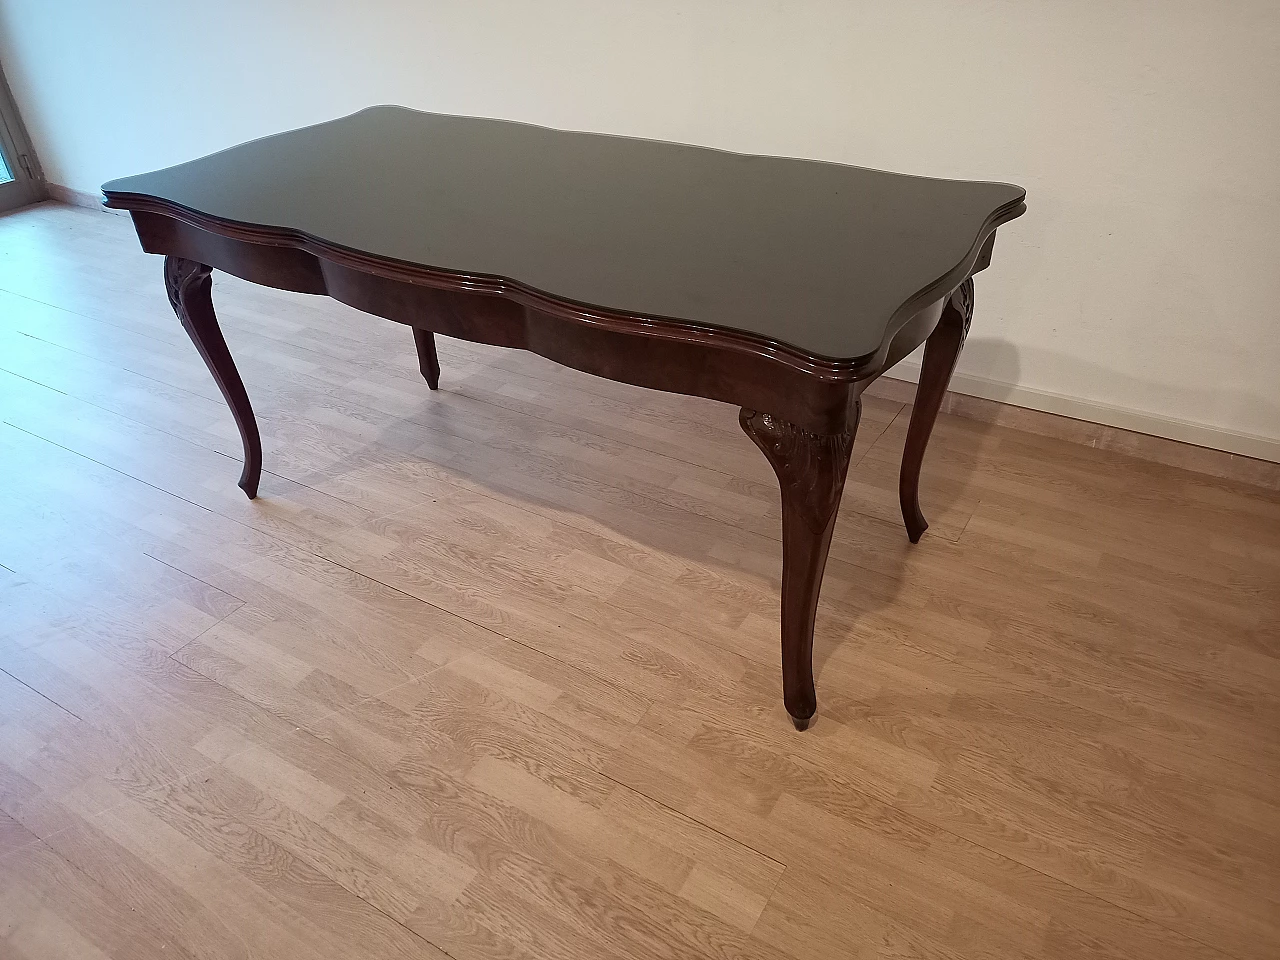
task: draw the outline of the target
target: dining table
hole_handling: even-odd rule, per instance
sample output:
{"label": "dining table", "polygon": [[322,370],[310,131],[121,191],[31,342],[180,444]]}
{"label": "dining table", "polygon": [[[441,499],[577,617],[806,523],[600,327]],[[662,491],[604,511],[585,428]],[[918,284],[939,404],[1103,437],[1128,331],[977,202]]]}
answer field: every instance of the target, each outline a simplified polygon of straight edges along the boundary
{"label": "dining table", "polygon": [[527,350],[569,367],[615,381],[734,404],[743,429],[777,473],[782,505],[781,657],[784,705],[797,730],[806,730],[817,708],[811,653],[820,588],[867,386],[923,344],[924,353],[901,466],[898,494],[908,537],[916,543],[927,527],[918,498],[922,459],[973,316],[975,274],[990,266],[997,228],[1025,212],[1025,191],[1008,183],[928,178],[815,160],[750,155],[699,146],[377,106],[339,119],[264,137],[182,164],[105,183],[104,205],[129,212],[144,251],[164,257],[163,277],[173,309],[216,382],[239,429],[245,459],[238,486],[255,498],[262,467],[261,441],[252,406],[215,314],[211,293],[212,270],[283,290],[325,296],[410,328],[425,385],[437,391],[442,374],[434,336]]}

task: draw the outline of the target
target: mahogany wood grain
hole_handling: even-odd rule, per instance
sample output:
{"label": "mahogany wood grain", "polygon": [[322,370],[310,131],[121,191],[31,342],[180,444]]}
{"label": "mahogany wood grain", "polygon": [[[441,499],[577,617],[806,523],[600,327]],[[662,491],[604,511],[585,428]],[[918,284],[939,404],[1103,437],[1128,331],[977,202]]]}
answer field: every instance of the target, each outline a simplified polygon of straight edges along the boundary
{"label": "mahogany wood grain", "polygon": [[434,333],[415,327],[413,333],[420,371],[431,390],[437,390],[439,386],[440,368],[436,349]]}
{"label": "mahogany wood grain", "polygon": [[208,368],[231,410],[242,439],[244,462],[238,485],[250,499],[256,498],[262,466],[262,455],[259,431],[248,396],[222,334],[212,305],[210,272],[209,266],[169,255],[164,262],[164,279],[170,302],[182,325]]}
{"label": "mahogany wood grain", "polygon": [[919,506],[919,483],[922,464],[931,433],[972,320],[974,293],[973,282],[970,278],[956,290],[946,304],[937,325],[928,337],[901,468],[899,491],[902,513],[910,541],[916,544],[928,526]]}
{"label": "mahogany wood grain", "polygon": [[861,409],[859,400],[848,432],[832,436],[814,435],[770,415],[742,409],[739,423],[769,461],[778,477],[782,498],[783,543],[782,620],[782,653],[784,702],[795,727],[803,732],[817,709],[812,669],[812,644],[819,593]]}
{"label": "mahogany wood grain", "polygon": [[[440,384],[434,334],[524,350],[610,380],[731,403],[751,412],[741,422],[777,470],[784,494],[784,581],[781,624],[785,698],[796,726],[804,730],[815,708],[810,657],[816,605],[863,390],[886,369],[930,337],[953,291],[990,263],[996,228],[1025,211],[1024,190],[1009,184],[934,180],[834,164],[733,154],[701,148],[378,107],[335,121],[270,137],[175,167],[110,182],[103,187],[106,205],[130,211],[144,250],[167,256],[167,275],[192,276],[194,322],[174,303],[235,414],[247,457],[240,485],[253,498],[262,464],[252,412],[209,302],[207,274],[213,268],[274,288],[329,296],[359,310],[412,326],[421,373],[433,391]],[[922,419],[903,474],[913,496],[930,421]],[[925,407],[945,393],[950,370],[928,368],[921,387]],[[918,507],[906,520],[913,542],[922,530]]]}

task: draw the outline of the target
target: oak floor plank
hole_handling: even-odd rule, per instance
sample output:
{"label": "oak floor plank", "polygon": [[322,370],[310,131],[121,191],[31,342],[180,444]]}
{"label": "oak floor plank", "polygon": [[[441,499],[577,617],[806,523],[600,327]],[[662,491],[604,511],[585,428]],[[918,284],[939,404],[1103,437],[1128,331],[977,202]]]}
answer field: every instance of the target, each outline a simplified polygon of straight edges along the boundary
{"label": "oak floor plank", "polygon": [[773,475],[725,405],[638,389],[580,374],[527,354],[441,339],[442,391],[425,390],[407,330],[321,298],[296,296],[215,274],[214,300],[260,419],[267,471],[253,503],[234,486],[241,445],[228,411],[167,305],[157,260],[139,252],[128,220],[45,203],[0,219],[0,955],[21,957],[672,957],[780,960],[820,957],[1263,958],[1280,954],[1280,506],[1275,493],[996,426],[940,416],[921,482],[930,533],[908,545],[897,510],[897,472],[910,409],[869,396],[828,565],[814,646],[821,709],[811,730],[796,735],[780,706],[777,655],[781,507]]}

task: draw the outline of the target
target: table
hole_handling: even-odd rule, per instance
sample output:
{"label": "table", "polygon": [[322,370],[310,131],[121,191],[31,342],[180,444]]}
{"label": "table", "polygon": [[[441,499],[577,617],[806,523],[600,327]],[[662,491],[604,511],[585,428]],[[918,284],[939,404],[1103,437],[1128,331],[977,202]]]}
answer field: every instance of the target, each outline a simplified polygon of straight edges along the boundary
{"label": "table", "polygon": [[772,465],[781,487],[783,536],[781,632],[784,703],[797,729],[804,730],[817,709],[810,654],[820,587],[866,386],[923,342],[926,350],[901,469],[900,500],[909,538],[915,543],[928,526],[917,503],[921,460],[973,314],[973,274],[989,266],[996,228],[1025,212],[1024,190],[1010,184],[937,180],[822,162],[743,155],[711,149],[379,106],[337,120],[272,136],[170,168],[109,182],[102,187],[107,207],[129,210],[144,250],[163,255],[168,299],[229,404],[244,445],[241,489],[254,498],[263,462],[255,415],[212,308],[210,272],[215,268],[256,283],[302,293],[325,294],[365,312],[411,326],[423,376],[432,391],[440,384],[434,334],[526,350],[599,377],[737,404],[742,427]]}

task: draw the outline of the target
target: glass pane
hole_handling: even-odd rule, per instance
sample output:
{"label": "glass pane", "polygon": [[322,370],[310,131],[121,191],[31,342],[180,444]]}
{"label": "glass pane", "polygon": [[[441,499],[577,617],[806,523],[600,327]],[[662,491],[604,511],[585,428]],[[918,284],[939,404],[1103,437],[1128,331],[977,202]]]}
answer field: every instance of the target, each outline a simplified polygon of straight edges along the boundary
{"label": "glass pane", "polygon": [[6,161],[2,153],[0,153],[0,183],[6,183],[11,181],[14,179],[10,172]]}

